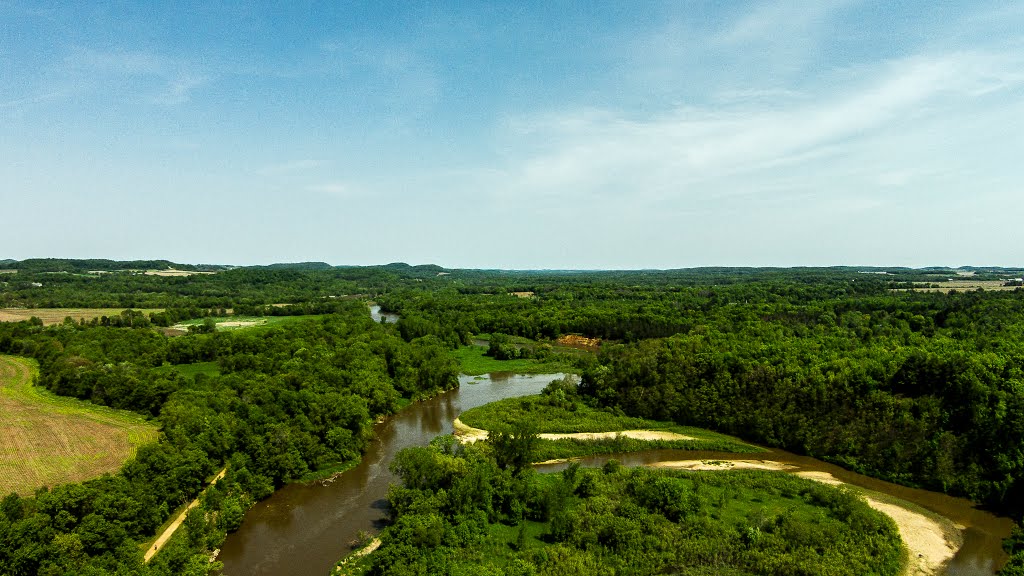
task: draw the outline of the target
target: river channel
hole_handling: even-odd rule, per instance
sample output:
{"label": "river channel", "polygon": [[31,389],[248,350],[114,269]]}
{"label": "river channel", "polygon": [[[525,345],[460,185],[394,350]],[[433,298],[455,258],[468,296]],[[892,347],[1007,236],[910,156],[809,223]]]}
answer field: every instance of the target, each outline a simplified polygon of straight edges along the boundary
{"label": "river channel", "polygon": [[[452,423],[463,411],[503,398],[537,393],[553,379],[562,378],[562,374],[534,375],[491,374],[488,378],[461,376],[459,389],[411,406],[374,427],[375,436],[359,465],[329,483],[295,484],[284,487],[249,510],[240,529],[228,537],[219,556],[227,576],[258,575],[326,575],[335,562],[352,550],[351,544],[360,531],[378,532],[385,517],[384,504],[388,485],[395,480],[387,467],[397,452],[406,447],[428,444],[436,435],[452,433]],[[913,489],[877,480],[810,458],[771,449],[755,458],[777,461],[795,466],[795,470],[828,472],[843,482],[898,497],[945,517],[963,529],[963,544],[944,572],[948,576],[990,576],[1007,561],[1000,542],[1009,534],[1013,522],[976,509],[969,501],[929,491]],[[751,455],[667,450],[655,450],[638,453],[582,459],[583,466],[599,466],[612,456],[627,465],[644,465],[662,461],[703,459],[712,460],[750,459]],[[565,465],[540,466],[541,471],[556,471]]]}
{"label": "river channel", "polygon": [[462,375],[459,389],[412,405],[374,427],[374,438],[357,467],[338,475],[332,483],[293,484],[286,486],[255,506],[246,514],[239,530],[228,536],[217,559],[224,563],[223,574],[229,576],[265,575],[284,576],[326,576],[337,561],[351,551],[351,543],[360,531],[377,532],[385,515],[384,504],[388,485],[396,479],[389,470],[389,465],[396,453],[405,447],[427,445],[435,436],[452,433],[452,422],[465,410],[504,398],[538,393],[552,380],[562,378],[564,374],[520,375],[501,373],[479,378]]}

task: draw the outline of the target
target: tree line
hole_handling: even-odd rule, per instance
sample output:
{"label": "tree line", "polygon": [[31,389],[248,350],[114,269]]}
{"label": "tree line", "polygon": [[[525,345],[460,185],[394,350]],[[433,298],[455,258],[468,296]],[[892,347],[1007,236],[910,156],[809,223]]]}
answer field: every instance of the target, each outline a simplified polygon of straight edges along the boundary
{"label": "tree line", "polygon": [[[39,384],[57,393],[149,415],[161,426],[160,442],[141,447],[119,473],[80,483],[40,489],[32,496],[8,495],[0,508],[0,574],[205,574],[210,570],[209,551],[240,524],[244,510],[285,483],[320,470],[342,469],[356,461],[370,436],[372,421],[399,408],[401,399],[427,395],[456,386],[458,369],[442,345],[429,338],[406,343],[389,327],[371,322],[364,305],[352,302],[345,312],[306,321],[250,330],[168,338],[147,328],[118,328],[67,324],[44,328],[27,322],[0,325],[0,352],[34,357],[40,364]],[[198,495],[205,481],[226,465],[228,475],[205,494],[202,504],[190,513],[183,532],[148,565],[142,565],[140,546],[176,508]],[[173,367],[198,361],[217,362],[221,375],[185,377]]]}

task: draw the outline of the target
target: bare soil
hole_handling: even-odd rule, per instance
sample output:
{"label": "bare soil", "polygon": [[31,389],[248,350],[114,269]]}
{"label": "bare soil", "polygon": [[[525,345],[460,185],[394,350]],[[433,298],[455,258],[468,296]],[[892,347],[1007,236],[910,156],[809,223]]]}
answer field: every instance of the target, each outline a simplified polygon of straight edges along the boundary
{"label": "bare soil", "polygon": [[124,416],[115,411],[68,399],[46,396],[31,388],[32,376],[31,364],[23,359],[0,356],[0,493],[30,494],[38,487],[85,480],[118,470],[134,454],[138,444],[156,439],[157,429],[140,419]]}
{"label": "bare soil", "polygon": [[590,338],[574,334],[560,336],[556,341],[559,344],[576,348],[587,349],[595,349],[599,347],[601,342],[600,339],[594,338]]}
{"label": "bare soil", "polygon": [[[40,318],[45,325],[61,324],[66,317],[70,317],[77,322],[83,319],[89,321],[95,318],[120,316],[123,310],[119,308],[2,308],[0,312],[0,322],[17,322],[27,320],[34,317]],[[142,312],[147,314],[162,312],[164,309],[143,309]]]}

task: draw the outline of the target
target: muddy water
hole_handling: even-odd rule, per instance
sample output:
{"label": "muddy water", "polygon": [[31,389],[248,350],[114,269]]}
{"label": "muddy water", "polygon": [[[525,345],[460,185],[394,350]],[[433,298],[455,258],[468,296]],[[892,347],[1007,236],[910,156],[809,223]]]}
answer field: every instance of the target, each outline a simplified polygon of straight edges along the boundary
{"label": "muddy water", "polygon": [[399,320],[399,315],[390,313],[381,312],[381,307],[378,305],[370,305],[369,308],[371,317],[375,322],[380,323],[382,320],[386,323],[395,323]]}
{"label": "muddy water", "polygon": [[452,422],[461,412],[502,398],[539,393],[551,380],[562,378],[562,374],[534,375],[493,374],[478,380],[473,377],[460,377],[460,389],[411,406],[373,428],[375,437],[357,467],[340,475],[330,484],[288,485],[247,512],[240,530],[226,538],[218,559],[224,563],[223,574],[230,576],[265,575],[326,575],[335,562],[351,551],[351,543],[360,531],[377,532],[385,516],[384,503],[388,485],[395,480],[388,467],[395,454],[405,447],[428,444],[436,435],[452,433]]}
{"label": "muddy water", "polygon": [[[537,393],[551,380],[563,377],[559,374],[530,376],[495,374],[479,380],[462,376],[460,389],[410,407],[374,428],[375,436],[361,463],[329,484],[289,485],[249,510],[239,531],[229,536],[218,558],[225,563],[223,574],[231,576],[258,575],[326,575],[336,561],[351,551],[351,544],[360,531],[377,532],[385,516],[384,501],[388,486],[394,479],[387,467],[397,452],[407,446],[425,445],[437,435],[451,433],[453,420],[464,410],[503,398]],[[856,474],[830,464],[778,450],[771,450],[754,458],[784,462],[800,470],[828,472],[844,482],[907,500],[945,517],[964,528],[964,543],[944,574],[951,576],[990,576],[1007,561],[1000,541],[1009,534],[1013,522],[978,510],[967,500],[900,486]],[[638,453],[589,458],[580,462],[586,466],[599,466],[612,457],[627,465],[642,465],[661,461],[703,459],[715,460],[750,459],[750,454],[657,450]],[[566,466],[557,464],[538,467],[543,471],[556,471]]]}
{"label": "muddy water", "polygon": [[[1007,557],[1001,546],[1002,539],[1008,536],[1013,525],[1011,520],[976,509],[970,501],[924,490],[909,488],[861,475],[818,460],[774,449],[768,449],[766,453],[756,455],[672,450],[654,450],[637,453],[597,456],[578,460],[582,466],[594,467],[602,465],[612,457],[627,466],[637,466],[675,460],[728,460],[757,459],[776,461],[795,466],[791,472],[804,471],[828,472],[845,483],[898,497],[947,518],[963,530],[963,545],[942,573],[948,576],[990,576],[1005,564]],[[568,463],[536,466],[540,472],[554,472],[564,469]]]}

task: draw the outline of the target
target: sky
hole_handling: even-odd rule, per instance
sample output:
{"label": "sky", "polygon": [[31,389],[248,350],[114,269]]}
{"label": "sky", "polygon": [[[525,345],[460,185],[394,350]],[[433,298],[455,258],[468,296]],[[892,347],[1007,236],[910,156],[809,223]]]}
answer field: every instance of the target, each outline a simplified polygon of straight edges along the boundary
{"label": "sky", "polygon": [[350,2],[0,2],[0,258],[112,258],[243,265],[303,261],[356,265],[403,262],[461,268],[645,269],[708,266],[1024,266],[1024,2],[929,1],[873,2],[830,0],[767,2],[676,1]]}

